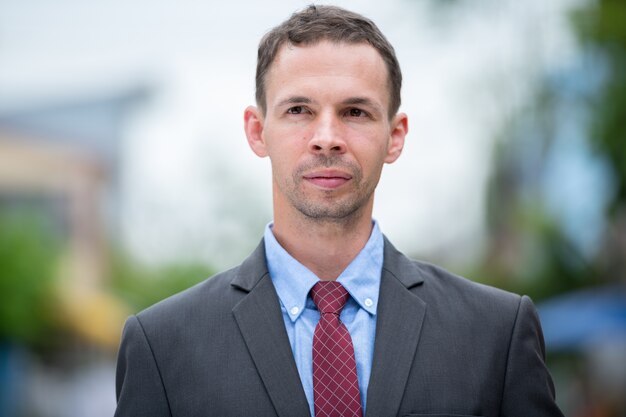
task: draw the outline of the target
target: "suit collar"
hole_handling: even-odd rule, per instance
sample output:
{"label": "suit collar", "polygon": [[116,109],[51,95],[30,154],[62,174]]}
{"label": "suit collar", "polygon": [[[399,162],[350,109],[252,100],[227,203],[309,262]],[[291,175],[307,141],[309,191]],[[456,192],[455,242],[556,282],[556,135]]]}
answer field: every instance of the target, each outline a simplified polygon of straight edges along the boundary
{"label": "suit collar", "polygon": [[249,292],[257,285],[262,278],[269,274],[266,263],[264,241],[262,240],[249,257],[245,259],[243,263],[239,266],[237,274],[231,283],[231,285],[244,291]]}
{"label": "suit collar", "polygon": [[408,258],[394,247],[389,240],[385,236],[384,241],[384,258],[383,269],[397,279],[405,288],[409,289],[424,282],[424,276],[421,270]]}
{"label": "suit collar", "polygon": [[367,396],[366,417],[396,415],[400,406],[411,367],[415,357],[423,321],[426,313],[426,303],[409,290],[424,283],[423,273],[417,266],[397,250],[389,241],[385,239],[385,257],[382,275],[372,370]]}
{"label": "suit collar", "polygon": [[[413,262],[395,248],[391,242],[384,236],[384,254],[383,269],[392,275],[404,285],[408,289],[420,284],[424,281],[423,273]],[[252,290],[263,277],[269,273],[266,262],[264,239],[259,244],[249,257],[240,265],[238,273],[231,285],[248,292]]]}
{"label": "suit collar", "polygon": [[309,406],[300,379],[290,346],[276,292],[268,273],[265,258],[263,240],[253,253],[244,261],[231,285],[249,293],[232,310],[233,315],[258,372],[278,415],[282,417],[310,415]]}
{"label": "suit collar", "polygon": [[[424,283],[424,277],[420,268],[401,253],[385,238],[384,260],[381,283],[372,371],[367,396],[366,417],[375,416],[396,415],[400,405],[410,370],[414,360],[426,310],[426,303],[409,290]],[[242,263],[232,285],[249,293],[233,309],[233,314],[263,382],[279,416],[310,416],[309,409],[286,333],[278,298],[267,270],[263,240],[253,253]]]}

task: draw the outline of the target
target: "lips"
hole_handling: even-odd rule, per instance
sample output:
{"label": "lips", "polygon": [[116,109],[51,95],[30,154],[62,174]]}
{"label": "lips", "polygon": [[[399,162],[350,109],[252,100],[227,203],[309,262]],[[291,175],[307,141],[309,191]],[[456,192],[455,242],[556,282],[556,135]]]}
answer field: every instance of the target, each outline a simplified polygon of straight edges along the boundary
{"label": "lips", "polygon": [[352,176],[348,173],[336,170],[324,170],[322,171],[318,171],[305,174],[303,177],[305,180],[319,187],[329,189],[334,189],[340,187],[352,179]]}

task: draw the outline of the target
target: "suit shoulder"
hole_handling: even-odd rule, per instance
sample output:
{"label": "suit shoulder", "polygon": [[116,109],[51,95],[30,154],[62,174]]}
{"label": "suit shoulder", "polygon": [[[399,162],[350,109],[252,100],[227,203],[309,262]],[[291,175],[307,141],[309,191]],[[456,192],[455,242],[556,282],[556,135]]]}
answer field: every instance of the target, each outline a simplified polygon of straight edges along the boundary
{"label": "suit shoulder", "polygon": [[473,281],[465,277],[461,276],[449,271],[444,268],[427,262],[414,260],[412,262],[420,269],[430,285],[440,286],[450,290],[460,290],[469,292],[475,296],[509,300],[507,301],[519,300],[520,295],[494,287]]}
{"label": "suit shoulder", "polygon": [[515,320],[522,298],[521,296],[495,287],[475,282],[451,272],[439,266],[421,261],[412,261],[415,267],[419,269],[424,279],[423,289],[424,297],[439,300],[445,300],[445,307],[460,311],[473,311],[483,317],[489,316]]}
{"label": "suit shoulder", "polygon": [[195,285],[160,301],[137,314],[138,319],[142,324],[151,323],[163,323],[175,320],[184,320],[196,314],[201,310],[207,312],[225,309],[231,310],[241,297],[240,291],[232,287],[231,283],[237,275],[240,266],[238,266],[210,277]]}
{"label": "suit shoulder", "polygon": [[520,296],[497,288],[475,282],[451,272],[439,266],[419,260],[412,259],[396,249],[389,241],[385,239],[385,257],[383,266],[384,270],[394,276],[406,287],[412,289],[416,292],[430,298],[442,296],[438,300],[450,299],[450,301],[469,300],[474,299],[478,302],[497,302],[518,305],[520,301]]}

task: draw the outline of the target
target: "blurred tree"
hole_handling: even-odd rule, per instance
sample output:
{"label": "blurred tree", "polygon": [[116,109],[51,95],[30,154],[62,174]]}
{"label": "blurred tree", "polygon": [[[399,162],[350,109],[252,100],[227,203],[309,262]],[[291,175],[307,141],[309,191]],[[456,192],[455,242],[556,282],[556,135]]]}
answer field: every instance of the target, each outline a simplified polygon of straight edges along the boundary
{"label": "blurred tree", "polygon": [[534,99],[525,110],[513,118],[502,133],[495,155],[493,174],[489,191],[488,216],[490,240],[485,261],[476,276],[487,276],[487,282],[540,299],[576,288],[617,280],[624,280],[626,247],[626,122],[626,3],[620,0],[602,0],[588,3],[573,14],[572,27],[579,36],[581,47],[577,59],[545,77],[538,86]]}
{"label": "blurred tree", "polygon": [[[104,345],[103,341],[89,336],[94,332],[103,332],[102,325],[109,319],[117,319],[114,303],[121,298],[131,311],[138,311],[199,282],[214,273],[214,269],[203,264],[185,263],[149,268],[142,265],[120,252],[112,256],[106,288],[96,289],[100,292],[81,294],[81,300],[71,299],[77,295],[69,292],[69,298],[62,298],[72,289],[59,286],[59,263],[65,247],[62,216],[54,211],[54,202],[48,199],[6,198],[0,201],[0,346],[4,343],[21,345],[43,353],[65,347],[79,335],[84,341]],[[90,309],[71,310],[78,303],[87,304]],[[115,339],[118,335],[121,322],[114,326]],[[109,344],[117,348],[118,341],[113,339]],[[107,298],[111,292],[113,297]],[[125,315],[118,320],[123,321]]]}
{"label": "blurred tree", "polygon": [[135,313],[159,301],[198,283],[216,273],[215,268],[199,263],[188,263],[172,264],[155,268],[143,266],[122,253],[118,252],[113,258],[111,272],[110,288],[113,293],[124,299]]}
{"label": "blurred tree", "polygon": [[0,215],[0,341],[15,343],[36,347],[44,347],[52,342],[51,335],[56,327],[55,312],[54,282],[60,245],[44,216],[38,210],[1,210]]}
{"label": "blurred tree", "polygon": [[573,22],[583,46],[586,50],[595,52],[605,69],[604,79],[595,96],[589,102],[589,110],[592,120],[590,127],[590,137],[595,150],[606,157],[610,163],[611,172],[615,181],[615,192],[609,203],[610,210],[608,215],[611,226],[607,230],[601,261],[605,275],[626,282],[626,199],[626,3],[621,0],[600,0],[591,4],[574,15]]}

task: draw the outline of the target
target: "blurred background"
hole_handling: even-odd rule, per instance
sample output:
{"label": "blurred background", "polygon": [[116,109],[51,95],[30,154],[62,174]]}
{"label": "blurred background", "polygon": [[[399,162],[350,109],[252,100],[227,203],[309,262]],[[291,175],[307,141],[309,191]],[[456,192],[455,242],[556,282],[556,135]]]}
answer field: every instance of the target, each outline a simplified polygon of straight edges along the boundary
{"label": "blurred background", "polygon": [[[0,417],[112,416],[115,406],[115,357],[125,317],[240,261],[255,247],[271,217],[270,161],[257,158],[248,150],[242,126],[243,108],[253,103],[256,44],[263,34],[309,1],[240,2],[115,0],[105,2],[0,0]],[[440,264],[472,279],[531,296],[537,304],[544,328],[549,364],[557,385],[557,400],[568,417],[626,417],[626,4],[621,0],[390,0],[334,1],[373,19],[395,46],[405,77],[402,111],[409,114],[410,132],[402,158],[386,169],[377,193],[375,214],[384,233],[406,254]]]}

